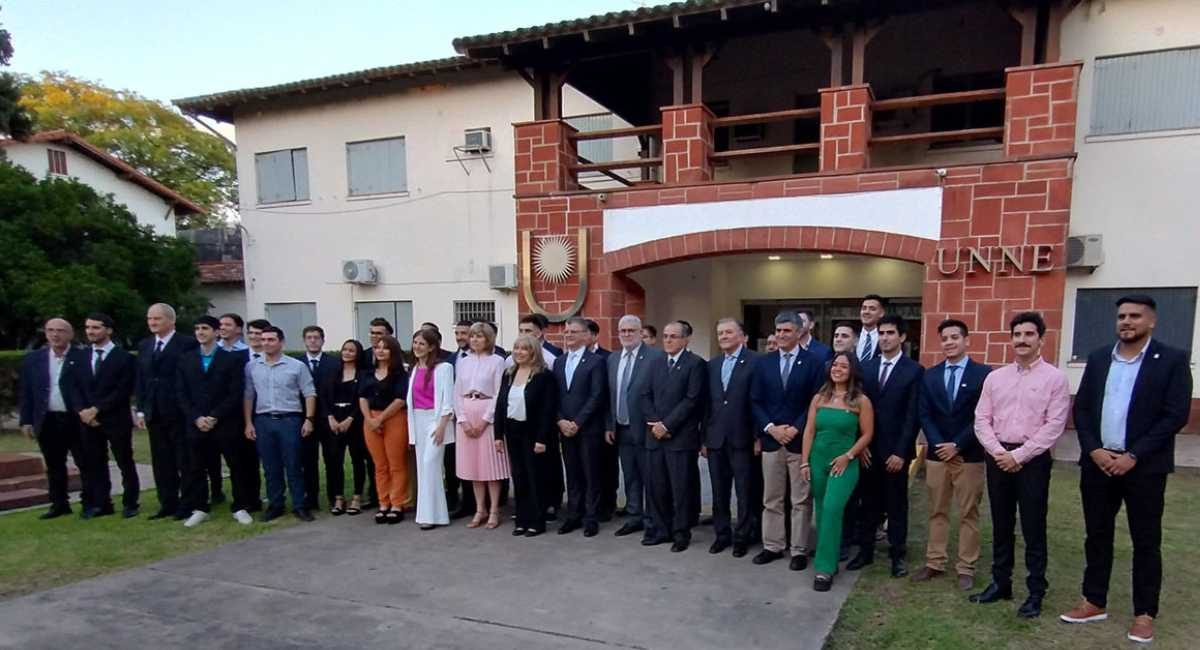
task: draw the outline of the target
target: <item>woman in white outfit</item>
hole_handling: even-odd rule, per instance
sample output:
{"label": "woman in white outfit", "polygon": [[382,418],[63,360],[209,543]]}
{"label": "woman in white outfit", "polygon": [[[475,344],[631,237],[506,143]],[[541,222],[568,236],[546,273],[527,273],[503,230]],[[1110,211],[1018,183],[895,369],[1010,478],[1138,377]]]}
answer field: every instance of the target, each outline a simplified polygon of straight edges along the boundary
{"label": "woman in white outfit", "polygon": [[417,502],[415,520],[422,530],[428,530],[438,525],[449,525],[449,516],[443,480],[443,458],[446,444],[454,442],[453,407],[454,372],[451,364],[440,360],[441,336],[431,329],[422,329],[413,334],[412,349],[415,360],[410,377],[407,397],[410,443],[415,447],[417,486]]}

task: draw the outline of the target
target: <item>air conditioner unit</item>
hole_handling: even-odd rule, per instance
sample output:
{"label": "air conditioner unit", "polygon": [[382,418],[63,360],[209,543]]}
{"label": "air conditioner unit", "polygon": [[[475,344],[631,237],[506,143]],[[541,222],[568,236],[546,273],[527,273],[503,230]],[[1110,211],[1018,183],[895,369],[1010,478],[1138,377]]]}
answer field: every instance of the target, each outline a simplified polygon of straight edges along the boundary
{"label": "air conditioner unit", "polygon": [[489,275],[489,288],[496,290],[513,290],[517,288],[517,264],[503,264],[501,265],[492,265],[488,267]]}
{"label": "air conditioner unit", "polygon": [[461,149],[465,152],[474,153],[486,153],[492,151],[492,135],[489,127],[483,127],[464,130],[464,143]]}
{"label": "air conditioner unit", "polygon": [[1066,268],[1080,268],[1093,270],[1104,262],[1104,258],[1102,242],[1102,235],[1095,235],[1068,236],[1066,250]]}
{"label": "air conditioner unit", "polygon": [[358,260],[347,260],[342,263],[342,276],[344,281],[348,283],[369,285],[378,283],[378,270],[373,261],[374,260],[360,259]]}

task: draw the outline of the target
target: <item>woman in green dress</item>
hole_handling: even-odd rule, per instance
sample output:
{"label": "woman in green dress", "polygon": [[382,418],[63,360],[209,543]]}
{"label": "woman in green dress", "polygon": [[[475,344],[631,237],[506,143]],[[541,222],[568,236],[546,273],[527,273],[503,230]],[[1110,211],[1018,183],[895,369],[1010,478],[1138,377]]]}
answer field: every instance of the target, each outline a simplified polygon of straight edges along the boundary
{"label": "woman in green dress", "polygon": [[[827,380],[811,402],[804,430],[801,475],[811,483],[818,540],[814,562],[814,591],[828,591],[832,585],[833,576],[837,571],[844,509],[858,481],[860,456],[869,445],[873,435],[874,414],[870,400],[862,391],[861,374],[856,357],[849,352],[837,352],[827,367]],[[869,468],[870,455],[862,455],[861,462]]]}

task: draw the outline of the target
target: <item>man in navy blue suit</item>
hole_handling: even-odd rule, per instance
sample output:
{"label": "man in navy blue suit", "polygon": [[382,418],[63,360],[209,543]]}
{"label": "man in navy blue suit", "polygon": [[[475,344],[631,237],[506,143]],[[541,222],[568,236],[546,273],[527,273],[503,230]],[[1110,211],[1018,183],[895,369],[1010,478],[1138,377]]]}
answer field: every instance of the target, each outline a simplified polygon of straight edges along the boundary
{"label": "man in navy blue suit", "polygon": [[[783,557],[785,548],[790,548],[792,570],[803,570],[807,565],[807,554],[812,548],[810,483],[801,477],[802,451],[802,435],[806,422],[809,404],[820,385],[822,364],[798,345],[800,320],[794,312],[783,312],[775,317],[775,333],[778,349],[756,359],[751,384],[751,410],[761,450],[764,482],[762,524],[763,550],[752,559],[755,564],[765,564]],[[790,491],[791,518],[790,545],[783,511],[785,496]]]}
{"label": "man in navy blue suit", "polygon": [[908,467],[915,454],[915,442],[918,431],[918,397],[924,369],[904,354],[903,345],[906,338],[905,322],[899,315],[889,314],[879,320],[876,330],[880,354],[863,364],[864,390],[875,410],[875,433],[870,446],[864,453],[864,471],[859,475],[862,499],[857,531],[859,546],[858,556],[847,565],[847,570],[855,570],[873,562],[876,532],[886,514],[892,577],[901,577],[908,574],[905,565],[908,506]]}
{"label": "man in navy blue suit", "polygon": [[956,571],[959,589],[966,591],[974,587],[975,566],[980,554],[979,508],[985,485],[984,451],[974,433],[974,411],[990,367],[969,359],[969,334],[967,325],[960,320],[948,319],[939,324],[938,329],[945,360],[925,372],[919,398],[918,418],[928,444],[926,452],[926,479],[930,500],[929,531],[925,565],[911,579],[916,582],[923,582],[942,575],[946,571],[951,502],[957,504],[960,517]]}
{"label": "man in navy blue suit", "polygon": [[604,360],[587,349],[587,321],[580,317],[571,317],[565,325],[565,341],[568,347],[564,354],[556,359],[553,369],[559,392],[557,424],[562,440],[563,461],[565,466],[568,497],[567,514],[557,534],[567,534],[581,527],[588,538],[598,534],[598,513],[602,492],[601,455],[605,440],[607,389]]}
{"label": "man in navy blue suit", "polygon": [[1080,487],[1086,531],[1081,605],[1059,617],[1065,622],[1083,623],[1105,619],[1113,555],[1116,516],[1124,502],[1133,546],[1132,593],[1134,620],[1126,638],[1144,644],[1153,641],[1153,622],[1158,612],[1162,573],[1161,549],[1162,517],[1167,476],[1174,470],[1174,437],[1187,424],[1193,383],[1187,354],[1152,338],[1157,319],[1155,299],[1146,295],[1128,295],[1117,301],[1117,342],[1090,353],[1074,406],[1074,420],[1080,443]]}
{"label": "man in navy blue suit", "polygon": [[[73,333],[71,324],[62,318],[51,318],[44,324],[44,332],[47,342],[46,346],[26,354],[22,361],[19,384],[20,424],[22,432],[29,438],[36,438],[46,466],[50,507],[40,518],[50,519],[71,513],[68,497],[67,453],[71,455],[85,482],[88,478],[80,436],[80,422],[71,403],[69,387],[69,355]],[[88,495],[86,488],[83,492],[85,509]]]}

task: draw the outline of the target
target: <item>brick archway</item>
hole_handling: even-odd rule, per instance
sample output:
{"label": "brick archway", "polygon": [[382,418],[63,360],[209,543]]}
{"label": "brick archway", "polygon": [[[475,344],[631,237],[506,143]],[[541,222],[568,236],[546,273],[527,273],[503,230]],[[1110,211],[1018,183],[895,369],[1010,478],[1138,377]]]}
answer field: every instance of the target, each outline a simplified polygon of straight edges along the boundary
{"label": "brick archway", "polygon": [[763,252],[798,250],[865,255],[891,258],[925,265],[933,259],[938,245],[937,240],[852,228],[800,226],[763,227],[722,229],[667,237],[604,253],[604,267],[608,272],[623,274],[643,268],[700,257]]}

